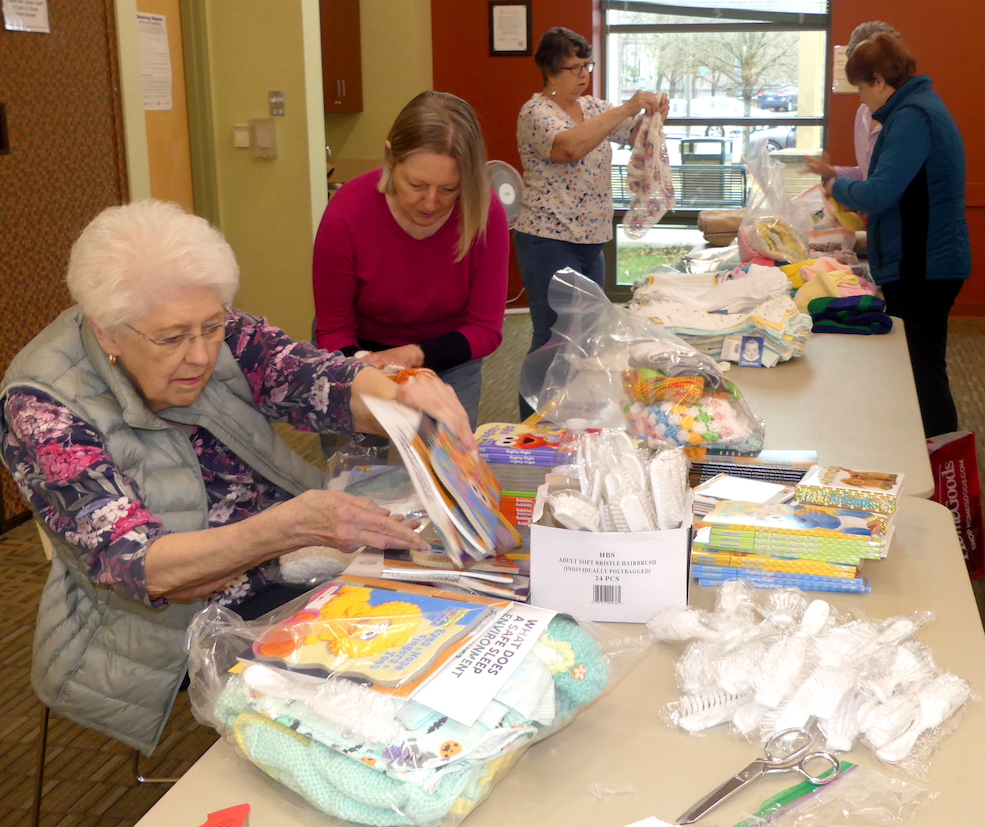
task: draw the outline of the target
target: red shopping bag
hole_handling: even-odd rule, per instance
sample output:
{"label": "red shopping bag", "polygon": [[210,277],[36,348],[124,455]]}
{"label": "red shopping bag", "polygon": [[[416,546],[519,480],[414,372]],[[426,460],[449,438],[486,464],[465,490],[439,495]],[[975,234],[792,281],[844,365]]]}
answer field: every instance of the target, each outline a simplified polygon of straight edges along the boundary
{"label": "red shopping bag", "polygon": [[951,511],[969,573],[972,578],[985,577],[985,532],[983,524],[981,491],[975,442],[975,434],[970,432],[954,432],[934,437],[927,440],[935,486],[933,500],[947,507]]}

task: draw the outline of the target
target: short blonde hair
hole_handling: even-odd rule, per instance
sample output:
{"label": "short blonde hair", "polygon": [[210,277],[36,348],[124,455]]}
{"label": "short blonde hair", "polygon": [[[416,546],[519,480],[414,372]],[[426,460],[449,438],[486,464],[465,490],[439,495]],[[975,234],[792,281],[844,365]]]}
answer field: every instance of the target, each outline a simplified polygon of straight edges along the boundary
{"label": "short blonde hair", "polygon": [[413,98],[397,116],[387,138],[388,145],[384,153],[384,166],[378,189],[381,193],[393,194],[395,190],[392,174],[394,167],[415,153],[425,151],[453,158],[458,164],[461,176],[459,202],[460,208],[460,232],[456,261],[463,259],[476,239],[485,233],[491,198],[491,191],[486,169],[487,157],[485,142],[475,111],[465,100],[448,93],[426,91]]}
{"label": "short blonde hair", "polygon": [[72,247],[66,279],[70,293],[84,315],[102,329],[112,330],[145,317],[159,299],[183,288],[196,286],[215,289],[224,305],[231,304],[239,287],[239,268],[232,250],[220,232],[204,219],[188,213],[176,204],[150,199],[105,209],[88,224]]}

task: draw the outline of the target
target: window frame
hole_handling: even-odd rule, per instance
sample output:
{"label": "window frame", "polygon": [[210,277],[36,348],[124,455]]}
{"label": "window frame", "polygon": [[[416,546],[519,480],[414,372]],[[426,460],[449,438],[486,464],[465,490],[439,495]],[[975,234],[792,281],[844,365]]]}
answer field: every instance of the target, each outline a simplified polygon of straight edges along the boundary
{"label": "window frame", "polygon": [[[607,89],[610,70],[608,48],[611,34],[648,34],[735,32],[762,31],[765,26],[782,26],[782,31],[820,31],[827,35],[821,115],[806,117],[764,117],[718,118],[670,117],[666,122],[667,127],[750,126],[800,126],[821,128],[821,146],[826,148],[829,113],[829,96],[832,80],[832,27],[831,0],[825,3],[827,13],[773,12],[732,8],[672,5],[654,0],[601,0],[601,40],[598,59],[601,89]],[[631,285],[617,285],[617,226],[622,223],[626,210],[616,210],[613,219],[613,239],[604,247],[606,295],[616,303],[631,299]],[[637,12],[709,19],[709,23],[610,23],[610,12]],[[698,208],[679,208],[661,221],[671,226],[697,226]]]}

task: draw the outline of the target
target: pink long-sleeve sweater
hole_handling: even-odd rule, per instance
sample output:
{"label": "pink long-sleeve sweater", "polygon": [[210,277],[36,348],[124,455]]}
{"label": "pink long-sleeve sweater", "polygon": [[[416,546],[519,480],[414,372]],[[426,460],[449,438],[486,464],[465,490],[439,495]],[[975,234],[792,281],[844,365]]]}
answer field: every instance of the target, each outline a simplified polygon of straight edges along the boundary
{"label": "pink long-sleeve sweater", "polygon": [[316,236],[313,260],[313,285],[317,320],[315,336],[321,349],[350,351],[356,346],[372,350],[415,343],[423,348],[426,366],[440,371],[493,353],[501,342],[508,280],[509,233],[503,204],[493,195],[485,234],[478,237],[462,261],[455,262],[458,240],[459,206],[437,233],[426,239],[414,239],[395,222],[383,194],[376,191],[382,170],[374,170],[347,183],[331,198]]}

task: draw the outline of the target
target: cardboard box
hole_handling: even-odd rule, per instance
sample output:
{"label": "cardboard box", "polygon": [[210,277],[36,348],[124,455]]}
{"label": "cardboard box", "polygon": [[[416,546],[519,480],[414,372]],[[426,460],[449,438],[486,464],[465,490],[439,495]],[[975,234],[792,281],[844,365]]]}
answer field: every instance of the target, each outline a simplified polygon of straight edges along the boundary
{"label": "cardboard box", "polygon": [[662,609],[687,606],[690,581],[690,550],[692,529],[688,521],[680,529],[634,533],[616,533],[579,531],[539,524],[530,526],[531,546],[531,604],[593,621],[644,623]]}

